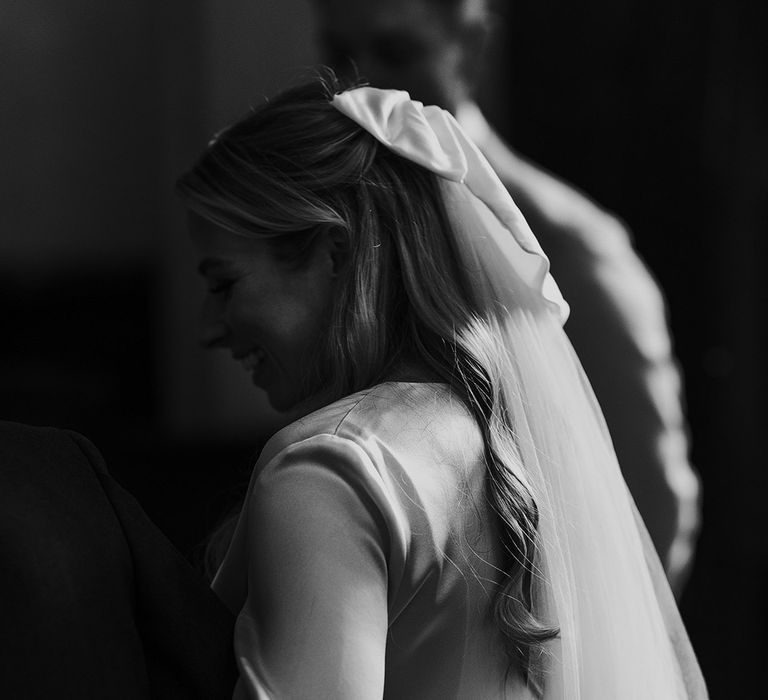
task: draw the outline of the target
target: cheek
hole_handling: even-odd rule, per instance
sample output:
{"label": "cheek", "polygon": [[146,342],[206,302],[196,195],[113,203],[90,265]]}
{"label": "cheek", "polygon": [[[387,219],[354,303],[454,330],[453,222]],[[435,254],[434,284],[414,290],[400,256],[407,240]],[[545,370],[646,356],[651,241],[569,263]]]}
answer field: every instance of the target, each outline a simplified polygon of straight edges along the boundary
{"label": "cheek", "polygon": [[228,324],[233,334],[243,343],[263,344],[278,360],[286,360],[302,353],[307,346],[316,344],[322,337],[327,327],[327,314],[318,302],[318,298],[308,300],[300,296],[288,295],[258,295],[242,293],[233,295],[228,306]]}
{"label": "cheek", "polygon": [[318,352],[325,344],[329,330],[332,306],[332,297],[322,289],[314,287],[312,295],[303,297],[285,305],[281,310],[280,314],[276,315],[274,327],[279,329],[286,344],[286,350],[295,361],[304,364],[308,361],[314,362]]}
{"label": "cheek", "polygon": [[263,309],[257,304],[247,295],[234,293],[227,303],[226,310],[226,316],[227,322],[232,332],[237,335],[248,335],[258,331],[262,324]]}

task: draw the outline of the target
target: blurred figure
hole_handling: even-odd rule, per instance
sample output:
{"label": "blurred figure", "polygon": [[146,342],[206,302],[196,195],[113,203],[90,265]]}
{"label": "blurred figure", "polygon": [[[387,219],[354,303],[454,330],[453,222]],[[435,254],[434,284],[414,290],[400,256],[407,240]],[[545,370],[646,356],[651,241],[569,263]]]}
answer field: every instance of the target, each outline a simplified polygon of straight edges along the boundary
{"label": "blurred figure", "polygon": [[566,330],[586,370],[605,415],[625,479],[648,528],[674,590],[679,594],[691,565],[698,520],[699,482],[688,460],[688,445],[681,402],[681,381],[672,352],[664,301],[658,286],[632,246],[630,235],[618,220],[575,189],[514,152],[493,130],[473,99],[473,86],[481,64],[490,22],[489,3],[485,0],[314,0],[323,59],[341,75],[357,74],[377,87],[403,89],[425,104],[438,104],[450,110],[481,149],[517,203],[549,257],[553,273],[572,309]]}
{"label": "blurred figure", "polygon": [[35,700],[57,697],[137,700],[142,698],[211,700],[231,697],[236,672],[232,652],[233,618],[194,570],[146,516],[135,500],[111,478],[97,449],[82,436],[72,432],[0,421],[0,552],[3,564],[0,643],[2,697]]}

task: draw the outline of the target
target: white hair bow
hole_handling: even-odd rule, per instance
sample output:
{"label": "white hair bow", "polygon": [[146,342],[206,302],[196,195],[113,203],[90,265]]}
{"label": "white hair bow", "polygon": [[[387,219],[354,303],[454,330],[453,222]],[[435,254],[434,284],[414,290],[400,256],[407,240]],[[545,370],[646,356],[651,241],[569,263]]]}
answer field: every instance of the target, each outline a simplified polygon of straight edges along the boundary
{"label": "white hair bow", "polygon": [[392,151],[440,176],[448,184],[444,187],[445,203],[458,237],[472,242],[473,254],[496,292],[507,290],[498,301],[506,305],[514,302],[509,287],[512,271],[554,309],[561,323],[567,320],[569,309],[549,271],[549,261],[514,201],[486,159],[466,135],[450,113],[436,106],[425,106],[420,102],[411,100],[408,92],[362,87],[336,94],[332,101],[333,106],[360,125]]}

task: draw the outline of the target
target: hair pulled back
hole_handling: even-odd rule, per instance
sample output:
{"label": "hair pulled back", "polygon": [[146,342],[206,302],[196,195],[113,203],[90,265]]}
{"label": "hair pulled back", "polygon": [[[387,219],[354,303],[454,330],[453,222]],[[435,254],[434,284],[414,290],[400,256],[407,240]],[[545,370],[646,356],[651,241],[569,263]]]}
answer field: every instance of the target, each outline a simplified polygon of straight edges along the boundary
{"label": "hair pulled back", "polygon": [[558,634],[533,614],[538,514],[533,496],[520,472],[512,425],[500,386],[498,353],[503,352],[494,336],[494,320],[475,302],[467,275],[458,263],[454,236],[443,204],[438,176],[388,150],[366,131],[329,104],[338,87],[331,81],[318,80],[286,91],[216,137],[198,163],[178,181],[178,189],[189,209],[238,235],[268,237],[278,255],[300,263],[321,228],[331,227],[346,245],[346,262],[340,274],[326,344],[317,350],[317,376],[307,377],[307,393],[322,389],[331,401],[380,383],[402,360],[417,359],[445,382],[461,397],[475,418],[483,436],[487,468],[486,495],[495,515],[504,555],[503,569],[494,599],[493,616],[506,641],[510,662],[524,674],[533,690],[538,690],[545,642]]}

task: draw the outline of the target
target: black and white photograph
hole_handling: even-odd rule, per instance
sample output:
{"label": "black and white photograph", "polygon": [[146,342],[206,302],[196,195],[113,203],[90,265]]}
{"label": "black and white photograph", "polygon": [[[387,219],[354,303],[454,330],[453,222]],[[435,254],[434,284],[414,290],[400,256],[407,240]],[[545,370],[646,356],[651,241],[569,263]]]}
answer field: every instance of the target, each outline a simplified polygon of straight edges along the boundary
{"label": "black and white photograph", "polygon": [[1,175],[0,200],[0,698],[11,700],[747,700],[764,697],[768,637],[768,463],[765,445],[768,397],[768,5],[760,0],[265,0],[28,1],[0,6]]}

